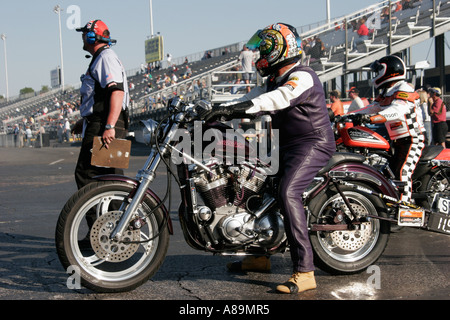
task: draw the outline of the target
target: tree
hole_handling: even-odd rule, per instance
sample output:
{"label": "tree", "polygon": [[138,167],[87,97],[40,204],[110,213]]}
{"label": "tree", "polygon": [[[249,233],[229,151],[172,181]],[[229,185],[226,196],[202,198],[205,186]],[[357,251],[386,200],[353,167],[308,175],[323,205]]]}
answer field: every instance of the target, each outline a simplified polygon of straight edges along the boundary
{"label": "tree", "polygon": [[30,93],[34,93],[34,90],[32,88],[26,87],[20,90],[20,95],[25,95]]}

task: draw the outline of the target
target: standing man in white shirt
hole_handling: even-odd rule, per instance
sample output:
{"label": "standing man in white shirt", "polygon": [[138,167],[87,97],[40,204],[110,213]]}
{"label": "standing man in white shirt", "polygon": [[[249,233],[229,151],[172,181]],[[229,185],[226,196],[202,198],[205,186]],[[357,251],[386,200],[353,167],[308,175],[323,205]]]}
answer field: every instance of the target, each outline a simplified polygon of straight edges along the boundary
{"label": "standing man in white shirt", "polygon": [[[253,59],[254,55],[253,52],[248,49],[246,45],[244,45],[242,50],[238,59],[241,62],[242,66],[243,74],[243,79],[246,84],[249,84],[252,76],[253,70]],[[247,92],[250,92],[251,90],[250,86],[247,86]]]}
{"label": "standing man in white shirt", "polygon": [[347,111],[347,113],[355,111],[365,107],[363,102],[361,98],[359,96],[359,90],[355,87],[351,87],[349,91],[349,96],[352,100],[352,102],[349,107]]}
{"label": "standing man in white shirt", "polygon": [[76,183],[79,189],[93,181],[93,177],[106,174],[124,174],[122,169],[96,167],[91,165],[93,141],[95,136],[100,136],[107,149],[112,140],[125,138],[128,127],[128,121],[127,110],[129,102],[128,84],[124,67],[111,46],[115,41],[111,39],[109,29],[102,20],[92,20],[84,27],[76,30],[82,32],[83,44],[83,49],[92,55],[92,59],[86,74],[82,76],[82,84],[80,91],[82,99],[80,107],[80,113],[84,120],[83,127],[83,138],[80,153],[75,172]]}

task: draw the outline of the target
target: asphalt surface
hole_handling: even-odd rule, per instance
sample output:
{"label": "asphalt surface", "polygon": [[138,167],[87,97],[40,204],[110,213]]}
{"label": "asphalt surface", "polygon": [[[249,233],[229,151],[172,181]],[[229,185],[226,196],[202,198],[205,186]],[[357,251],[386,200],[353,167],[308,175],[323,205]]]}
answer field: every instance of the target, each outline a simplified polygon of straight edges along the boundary
{"label": "asphalt surface", "polygon": [[[79,150],[77,146],[58,145],[49,148],[4,148],[0,149],[0,300],[47,300],[51,301],[84,300],[154,300],[175,301],[175,308],[170,308],[172,313],[180,313],[188,301],[191,305],[206,306],[208,302],[220,303],[220,308],[215,312],[223,311],[231,302],[245,301],[251,305],[266,305],[277,309],[270,303],[303,300],[313,301],[400,300],[448,300],[450,296],[450,237],[442,234],[410,228],[404,228],[392,234],[387,249],[370,272],[344,276],[332,276],[320,270],[316,270],[317,289],[294,295],[284,295],[276,293],[275,288],[277,284],[284,282],[290,277],[291,269],[289,254],[277,255],[272,258],[272,272],[265,274],[251,272],[239,274],[228,273],[224,265],[236,258],[217,256],[194,250],[185,243],[178,221],[176,210],[180,194],[175,192],[171,212],[175,233],[170,240],[169,252],[162,267],[152,279],[132,292],[116,294],[100,294],[84,289],[69,289],[67,285],[68,274],[63,269],[55,252],[54,237],[57,218],[65,202],[76,190],[73,173]],[[130,168],[126,170],[126,174],[133,177],[146,160],[146,149],[133,147]],[[153,186],[155,191],[162,197],[165,190],[165,176],[162,170]]]}

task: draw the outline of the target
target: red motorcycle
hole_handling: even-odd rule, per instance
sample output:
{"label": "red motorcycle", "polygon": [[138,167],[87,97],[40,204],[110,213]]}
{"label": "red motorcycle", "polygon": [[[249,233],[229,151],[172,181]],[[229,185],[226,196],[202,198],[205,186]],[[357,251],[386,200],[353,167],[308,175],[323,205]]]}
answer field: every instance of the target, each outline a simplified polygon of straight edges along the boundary
{"label": "red motorcycle", "polygon": [[[428,220],[423,216],[422,212],[403,217],[400,210],[398,217],[398,226],[418,226],[443,233],[450,234],[450,150],[439,146],[426,146],[413,175],[413,191],[412,198],[414,203],[404,204],[412,208],[420,207],[431,212]],[[335,133],[337,151],[357,153],[365,156],[367,164],[375,168],[393,182],[399,193],[403,187],[402,183],[395,177],[389,165],[394,154],[393,147],[388,139],[388,135],[384,125],[385,118],[379,115],[371,117],[355,114],[348,114],[343,116],[331,117]]]}

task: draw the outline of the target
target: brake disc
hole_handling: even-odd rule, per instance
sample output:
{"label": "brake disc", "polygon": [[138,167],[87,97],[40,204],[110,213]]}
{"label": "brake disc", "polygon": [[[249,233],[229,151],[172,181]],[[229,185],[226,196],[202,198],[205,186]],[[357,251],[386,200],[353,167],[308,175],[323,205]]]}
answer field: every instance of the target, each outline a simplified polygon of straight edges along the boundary
{"label": "brake disc", "polygon": [[90,239],[92,248],[98,257],[109,262],[121,262],[127,260],[139,249],[139,243],[129,243],[132,242],[136,242],[140,240],[140,230],[127,230],[122,237],[122,242],[114,241],[110,239],[110,235],[116,226],[122,214],[120,211],[113,211],[101,215],[95,222],[90,231]]}
{"label": "brake disc", "polygon": [[352,251],[357,250],[364,246],[366,242],[370,239],[372,233],[371,229],[370,222],[366,222],[361,224],[361,230],[355,230],[335,231],[330,234],[333,244],[344,250],[348,250]]}
{"label": "brake disc", "polygon": [[[365,245],[370,238],[372,234],[371,222],[365,222],[360,224],[358,229],[354,230],[349,230],[337,231],[331,232],[330,236],[332,240],[334,245],[344,250],[354,251],[359,249]],[[364,214],[365,210],[362,206],[352,203],[352,208],[357,215],[361,215]]]}

